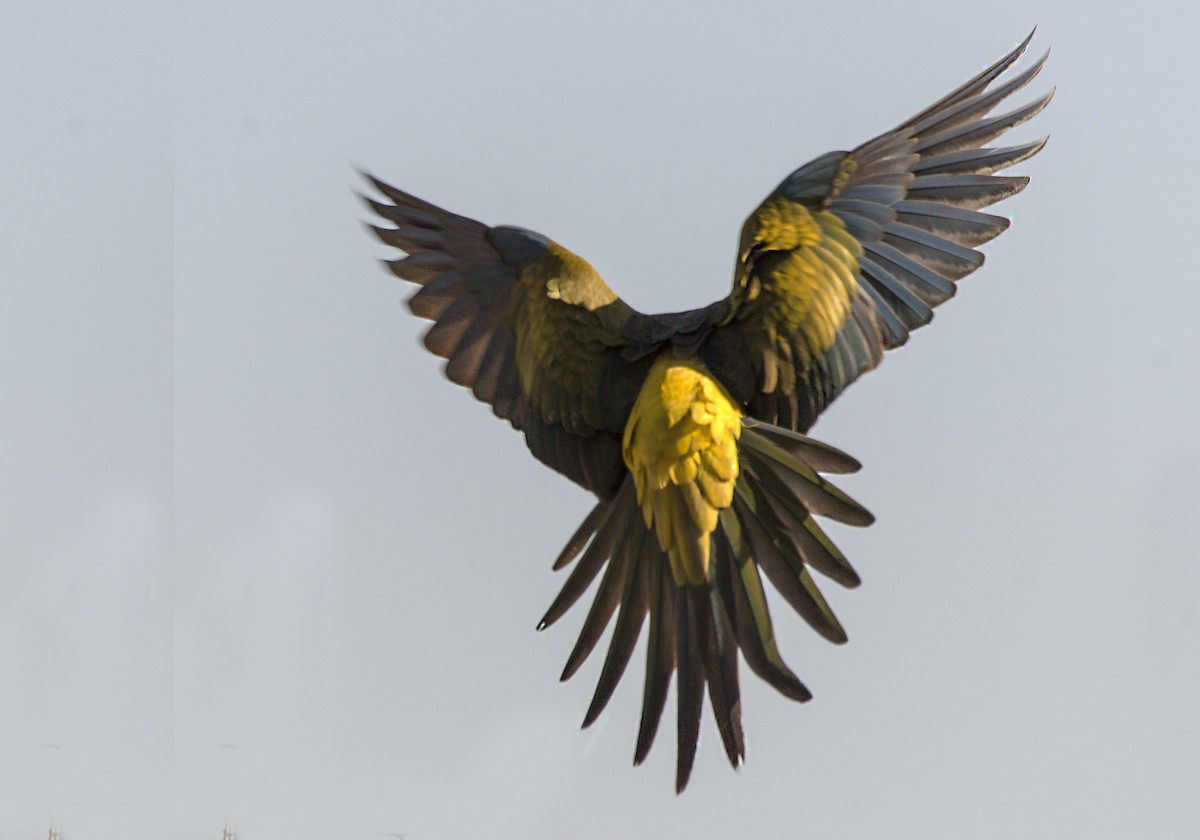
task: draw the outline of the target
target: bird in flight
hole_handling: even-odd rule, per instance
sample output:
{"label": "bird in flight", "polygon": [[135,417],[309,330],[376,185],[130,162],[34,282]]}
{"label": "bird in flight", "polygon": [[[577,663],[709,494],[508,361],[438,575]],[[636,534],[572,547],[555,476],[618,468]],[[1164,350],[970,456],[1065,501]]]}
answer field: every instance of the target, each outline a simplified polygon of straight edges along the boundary
{"label": "bird in flight", "polygon": [[434,322],[424,336],[425,347],[447,361],[444,372],[523,434],[533,456],[597,496],[597,503],[554,562],[555,570],[576,564],[537,628],[557,622],[599,575],[601,580],[561,679],[574,675],[616,616],[614,628],[584,727],[594,722],[614,693],[648,617],[644,691],[634,762],[640,765],[650,751],[675,675],[677,734],[676,791],[684,790],[693,766],[706,690],[726,755],[735,769],[745,756],[739,689],[739,661],[785,696],[803,702],[812,697],[778,651],[762,578],[823,638],[843,644],[847,635],[818,588],[813,571],[847,588],[861,579],[815,518],[868,526],[873,515],[823,477],[859,470],[856,459],[805,434],[838,394],[933,317],[933,309],[954,295],[957,281],[984,263],[978,247],[1006,230],[1009,220],[980,210],[1024,189],[1027,177],[995,175],[1039,152],[1047,139],[1000,147],[986,145],[1043,110],[1054,91],[995,117],[996,106],[1040,73],[1046,54],[1019,73],[1014,67],[1034,33],[1015,50],[905,123],[851,150],[826,153],[793,172],[755,209],[742,227],[730,296],[703,309],[647,316],[625,304],[586,261],[547,237],[519,227],[491,226],[459,216],[366,175],[383,200],[364,199],[382,223],[372,228],[380,240],[407,255],[384,263],[394,275],[419,287],[407,302],[414,315]]}

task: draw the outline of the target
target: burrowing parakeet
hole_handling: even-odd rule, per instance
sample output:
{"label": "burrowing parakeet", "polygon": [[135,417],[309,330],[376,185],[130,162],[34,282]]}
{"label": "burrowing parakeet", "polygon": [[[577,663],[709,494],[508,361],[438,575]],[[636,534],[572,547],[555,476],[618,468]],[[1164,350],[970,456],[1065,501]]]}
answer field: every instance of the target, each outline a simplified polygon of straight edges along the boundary
{"label": "burrowing parakeet", "polygon": [[896,128],[851,150],[824,154],[787,176],[743,224],[730,296],[703,309],[664,315],[642,315],[620,300],[589,263],[545,236],[513,226],[488,227],[369,178],[385,201],[366,200],[385,224],[372,228],[381,240],[408,255],[385,263],[393,274],[420,287],[408,301],[412,313],[434,322],[423,343],[446,362],[445,373],[522,433],[539,460],[596,495],[598,502],[555,561],[554,569],[576,564],[538,628],[553,624],[604,573],[562,678],[575,674],[615,615],[615,626],[584,726],[594,722],[611,697],[649,617],[643,705],[634,761],[640,764],[651,747],[675,673],[678,717],[676,790],[684,789],[693,765],[706,689],[727,756],[735,768],[744,758],[738,676],[739,653],[751,670],[786,696],[802,702],[812,697],[777,650],[761,574],[821,636],[840,644],[847,636],[816,585],[812,572],[853,588],[860,578],[818,523],[817,516],[862,527],[873,516],[821,476],[859,470],[857,460],[804,434],[842,390],[933,318],[933,309],[955,294],[955,282],[983,264],[978,247],[1006,230],[1009,220],[980,210],[1025,188],[1028,178],[995,174],[1036,154],[1046,139],[1005,147],[985,145],[1043,110],[1054,91],[997,117],[991,111],[1039,74],[1045,55],[1022,72],[1010,72],[1032,35],[989,68]]}

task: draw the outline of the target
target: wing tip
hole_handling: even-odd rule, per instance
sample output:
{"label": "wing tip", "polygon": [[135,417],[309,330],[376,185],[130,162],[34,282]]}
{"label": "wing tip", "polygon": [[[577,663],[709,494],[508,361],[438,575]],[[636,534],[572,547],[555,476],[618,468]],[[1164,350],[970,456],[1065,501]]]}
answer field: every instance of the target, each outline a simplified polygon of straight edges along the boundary
{"label": "wing tip", "polygon": [[395,188],[370,173],[363,168],[355,166],[352,166],[357,175],[363,179],[375,189],[379,193],[390,198],[392,192],[396,192]]}

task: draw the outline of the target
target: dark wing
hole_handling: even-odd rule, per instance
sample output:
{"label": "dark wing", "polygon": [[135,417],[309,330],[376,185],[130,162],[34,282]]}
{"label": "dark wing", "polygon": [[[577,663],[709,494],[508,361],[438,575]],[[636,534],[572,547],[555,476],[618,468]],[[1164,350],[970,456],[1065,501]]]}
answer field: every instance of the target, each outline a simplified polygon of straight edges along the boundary
{"label": "dark wing", "polygon": [[970,81],[893,130],[847,153],[838,151],[818,158],[788,176],[744,224],[733,290],[720,325],[705,337],[701,357],[754,417],[803,432],[848,384],[880,363],[885,350],[905,344],[911,331],[931,321],[934,308],[955,294],[955,282],[980,266],[985,258],[976,248],[1006,230],[1009,220],[979,210],[1023,190],[1029,179],[993,175],[1039,152],[1047,139],[997,149],[984,145],[1043,110],[1054,91],[1003,115],[989,116],[1001,101],[1030,82],[1044,66],[1045,55],[1019,74],[1004,76],[1028,46],[1032,33],[1016,49]]}
{"label": "dark wing", "polygon": [[425,347],[447,361],[445,372],[450,380],[469,389],[525,435],[530,451],[544,463],[605,499],[613,496],[625,474],[619,438],[639,382],[635,369],[619,355],[625,343],[621,328],[632,313],[588,263],[540,234],[512,227],[491,227],[449,212],[366,175],[388,202],[364,198],[369,207],[392,227],[371,226],[378,239],[408,255],[384,263],[393,274],[421,287],[407,301],[413,314],[435,322],[424,336]]}

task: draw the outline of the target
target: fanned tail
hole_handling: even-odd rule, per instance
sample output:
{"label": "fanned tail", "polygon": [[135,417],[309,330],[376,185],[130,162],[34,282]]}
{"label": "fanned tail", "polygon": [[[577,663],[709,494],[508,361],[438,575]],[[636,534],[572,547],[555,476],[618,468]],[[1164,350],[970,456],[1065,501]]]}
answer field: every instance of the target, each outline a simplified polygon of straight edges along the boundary
{"label": "fanned tail", "polygon": [[703,585],[680,584],[672,577],[669,559],[640,513],[632,476],[628,476],[612,500],[599,503],[558,556],[555,569],[579,561],[538,627],[543,629],[562,617],[604,569],[597,592],[561,678],[569,679],[587,659],[615,614],[614,631],[583,726],[590,726],[605,708],[629,662],[637,640],[649,616],[644,694],[634,762],[639,765],[649,753],[667,702],[671,677],[677,675],[677,793],[686,787],[695,758],[705,692],[708,696],[727,758],[735,769],[745,758],[738,673],[738,651],[752,671],[789,698],[803,703],[813,696],[784,661],[778,649],[760,571],[795,611],[826,639],[842,644],[847,636],[810,575],[810,568],[848,588],[859,584],[858,575],[813,518],[815,514],[853,525],[870,525],[872,516],[819,474],[856,472],[860,464],[847,454],[805,436],[745,418],[737,448],[741,468],[731,505],[720,512]]}

